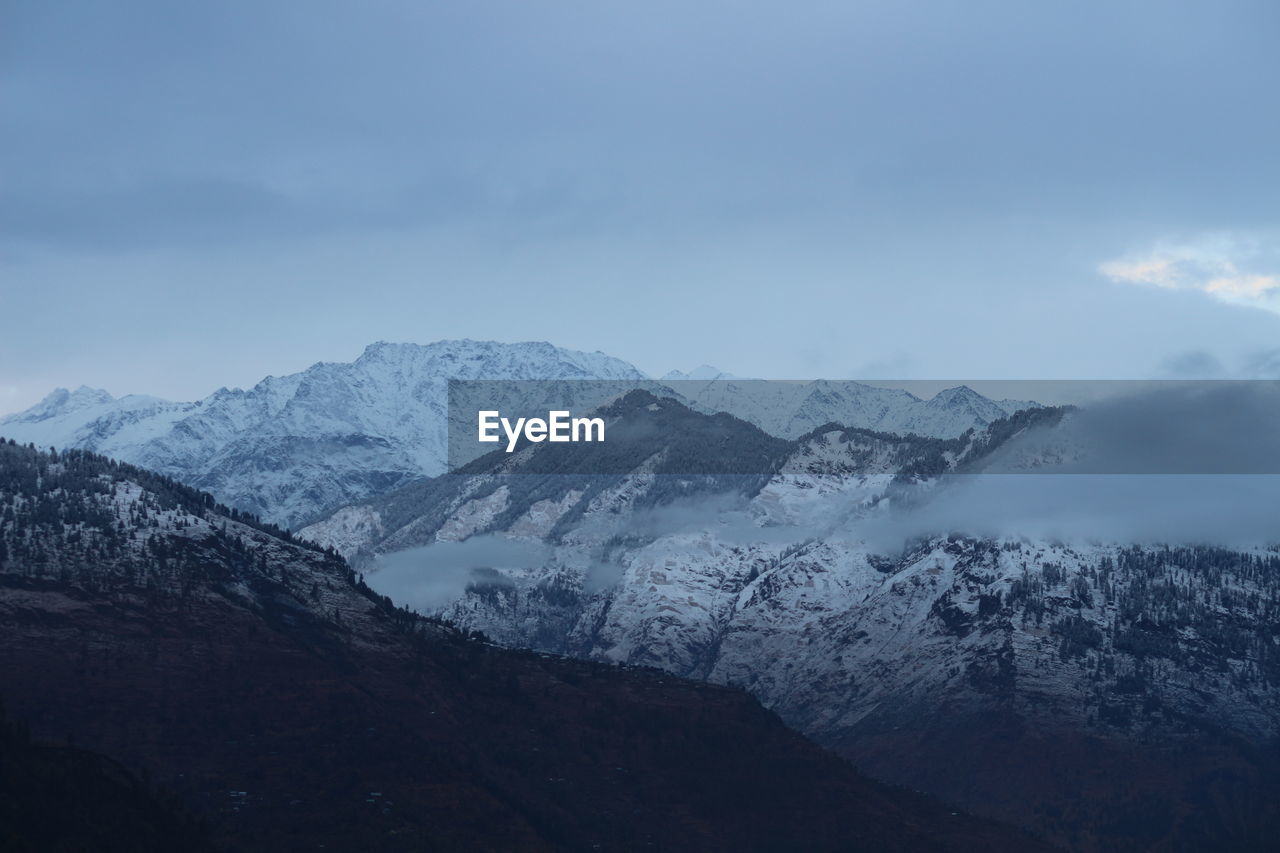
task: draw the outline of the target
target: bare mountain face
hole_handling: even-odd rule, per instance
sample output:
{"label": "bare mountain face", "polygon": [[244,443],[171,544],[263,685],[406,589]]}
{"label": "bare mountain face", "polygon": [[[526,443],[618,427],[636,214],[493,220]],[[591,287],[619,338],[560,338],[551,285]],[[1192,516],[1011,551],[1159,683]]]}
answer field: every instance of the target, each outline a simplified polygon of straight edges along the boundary
{"label": "bare mountain face", "polygon": [[[108,756],[178,797],[206,822],[213,843],[234,850],[759,850],[1038,850],[1044,847],[1019,832],[952,812],[923,797],[873,783],[793,732],[741,690],[680,680],[658,671],[608,666],[498,648],[457,630],[404,612],[368,589],[342,559],[163,476],[78,450],[50,455],[4,441],[0,446],[0,678],[9,715],[29,721],[33,739],[65,739]],[[141,832],[137,849],[153,849],[186,830],[176,818],[156,810],[122,769],[115,780],[78,779],[79,798],[61,836],[76,844],[83,814]],[[89,762],[86,752],[12,753],[4,737],[0,765],[15,784],[50,778],[51,762]],[[53,836],[26,815],[0,817],[5,840],[44,849]],[[45,808],[58,801],[23,786],[15,801]]]}
{"label": "bare mountain face", "polygon": [[[214,494],[222,502],[287,527],[298,526],[340,506],[383,494],[409,482],[445,472],[448,423],[447,381],[451,379],[560,380],[627,380],[657,387],[632,365],[600,353],[583,353],[534,342],[509,344],[463,340],[424,345],[376,343],[352,363],[321,363],[294,375],[266,378],[249,390],[223,388],[203,400],[182,404],[134,394],[118,399],[96,389],[57,390],[28,411],[0,418],[0,434],[43,447],[88,449],[157,471]],[[689,404],[707,413],[723,411],[751,421],[776,437],[793,438],[826,422],[949,438],[1031,404],[990,401],[966,388],[950,389],[925,402],[904,391],[877,388],[853,382],[767,383],[716,376],[714,381],[701,381],[706,372],[693,371],[679,384]]]}
{"label": "bare mountain face", "polygon": [[571,472],[548,444],[483,458],[458,472],[338,511],[299,534],[339,549],[364,565],[375,588],[507,644],[611,662],[654,666],[688,677],[744,687],[796,728],[846,754],[875,774],[1033,828],[1077,850],[1266,849],[1280,829],[1280,782],[1271,757],[1280,729],[1280,554],[1272,548],[1237,550],[1035,535],[976,535],[979,507],[965,516],[971,525],[953,533],[928,513],[945,500],[965,506],[967,477],[994,459],[1017,458],[1024,437],[1056,428],[1065,410],[1034,408],[948,440],[824,425],[792,442],[779,442],[746,421],[708,417],[672,400],[638,395],[619,403],[614,416],[663,421],[668,442],[612,443],[612,462],[629,459],[629,474],[595,474],[580,453]]}

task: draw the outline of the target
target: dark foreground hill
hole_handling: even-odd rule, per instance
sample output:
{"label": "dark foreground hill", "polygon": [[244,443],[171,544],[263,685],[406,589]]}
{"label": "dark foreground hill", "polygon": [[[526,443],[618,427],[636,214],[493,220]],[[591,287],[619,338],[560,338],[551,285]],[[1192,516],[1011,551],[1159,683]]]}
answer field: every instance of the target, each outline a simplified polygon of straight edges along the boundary
{"label": "dark foreground hill", "polygon": [[7,719],[0,709],[0,849],[12,853],[73,853],[93,850],[102,853],[166,853],[177,850],[199,853],[214,850],[199,822],[174,803],[163,799],[117,762],[79,748],[33,742],[25,725]]}
{"label": "dark foreground hill", "polygon": [[955,814],[923,798],[873,783],[796,734],[741,691],[677,680],[656,671],[617,668],[505,650],[404,613],[370,592],[341,559],[215,505],[208,496],[146,472],[78,451],[55,456],[6,443],[0,445],[0,684],[13,715],[30,721],[33,736],[105,753],[174,795],[207,823],[214,842],[229,850],[307,850],[1035,850],[1039,843],[1002,826]]}

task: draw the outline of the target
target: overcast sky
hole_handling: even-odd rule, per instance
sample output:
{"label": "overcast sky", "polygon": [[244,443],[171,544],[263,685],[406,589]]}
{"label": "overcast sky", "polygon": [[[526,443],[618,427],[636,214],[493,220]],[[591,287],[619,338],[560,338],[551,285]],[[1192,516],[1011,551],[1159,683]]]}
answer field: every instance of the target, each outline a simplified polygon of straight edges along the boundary
{"label": "overcast sky", "polygon": [[1280,376],[1280,50],[1280,3],[1260,2],[778,2],[297,2],[6,2],[0,10],[0,412],[28,407],[57,384],[191,399],[326,360],[351,360],[372,340],[532,339],[612,354],[654,373],[708,362],[738,374],[774,378],[849,377],[1139,378],[1174,375]]}

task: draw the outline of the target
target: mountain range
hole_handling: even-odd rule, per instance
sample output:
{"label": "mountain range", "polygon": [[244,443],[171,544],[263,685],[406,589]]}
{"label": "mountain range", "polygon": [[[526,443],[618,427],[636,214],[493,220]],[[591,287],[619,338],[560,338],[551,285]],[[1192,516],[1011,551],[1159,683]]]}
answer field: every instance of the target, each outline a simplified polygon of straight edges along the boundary
{"label": "mountain range", "polygon": [[[222,502],[291,528],[336,508],[445,471],[447,458],[448,412],[447,381],[453,379],[561,380],[646,380],[645,375],[633,366],[604,354],[573,351],[538,342],[509,344],[462,340],[423,345],[375,343],[351,363],[320,363],[293,375],[265,378],[249,390],[222,388],[201,401],[181,403],[136,394],[118,398],[98,389],[55,390],[33,408],[0,418],[0,435],[47,447],[91,449],[162,473],[215,494]],[[824,422],[952,437],[1031,403],[992,402],[962,387],[923,401],[906,392],[847,382],[780,383],[725,379],[726,375],[705,367],[680,376],[678,396],[703,411],[727,411],[756,423],[773,435],[792,438]]]}
{"label": "mountain range", "polygon": [[[1027,490],[993,503],[972,486],[972,474],[1031,470],[1081,452],[1063,427],[1080,422],[1075,413],[1027,401],[991,400],[961,385],[922,399],[902,390],[847,381],[759,382],[705,367],[653,380],[616,359],[537,344],[452,343],[371,346],[353,364],[327,364],[192,403],[59,390],[29,411],[0,420],[0,434],[40,445],[104,450],[214,495],[232,524],[356,568],[377,591],[358,594],[388,607],[381,594],[421,612],[384,618],[450,626],[500,645],[602,665],[651,668],[702,684],[746,690],[790,725],[884,780],[937,795],[974,813],[1023,826],[1071,850],[1265,850],[1280,833],[1280,550],[1264,545],[1229,547],[1123,536],[1124,524],[1057,530],[1051,506],[1028,526]],[[447,473],[448,379],[549,379],[582,389],[580,402],[608,414],[612,438],[606,446],[533,445],[474,458]],[[77,557],[138,581],[138,564],[172,558],[162,550],[126,560],[101,551]],[[10,541],[10,566],[59,567],[61,560]],[[585,379],[605,379],[635,391],[600,396]],[[344,625],[364,604],[324,616]],[[153,514],[129,514],[127,526],[155,525]],[[275,613],[275,594],[248,609]],[[104,632],[140,630],[122,622]]]}

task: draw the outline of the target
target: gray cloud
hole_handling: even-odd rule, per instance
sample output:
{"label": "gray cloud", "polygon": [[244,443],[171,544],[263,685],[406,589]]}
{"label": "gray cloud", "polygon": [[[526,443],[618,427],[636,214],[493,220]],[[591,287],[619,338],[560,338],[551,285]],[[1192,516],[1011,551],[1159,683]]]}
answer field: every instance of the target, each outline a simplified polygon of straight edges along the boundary
{"label": "gray cloud", "polygon": [[[0,159],[7,165],[0,215],[0,380],[10,409],[32,404],[56,384],[191,398],[325,360],[349,359],[373,339],[536,339],[623,356],[655,374],[707,360],[739,375],[780,378],[845,375],[851,364],[921,376],[1148,376],[1171,350],[1201,349],[1228,363],[1241,350],[1269,349],[1277,321],[1209,302],[1205,294],[1111,286],[1096,266],[1172,234],[1273,229],[1280,114],[1267,108],[1280,77],[1270,41],[1280,10],[1267,1],[1183,4],[1175,15],[1158,1],[1048,5],[898,2],[774,4],[696,3],[441,6],[395,2],[167,3],[57,4],[10,2],[0,42]],[[58,315],[53,325],[22,319]]]}
{"label": "gray cloud", "polygon": [[1227,373],[1220,360],[1211,353],[1204,350],[1189,350],[1171,354],[1162,361],[1159,372],[1168,378],[1187,379],[1216,379],[1225,377]]}
{"label": "gray cloud", "polygon": [[[1214,380],[1113,383],[1121,392],[1090,402],[1066,416],[1058,426],[1028,431],[1005,446],[983,467],[988,473],[1127,474],[1280,474],[1280,380]],[[1110,383],[1095,383],[1101,389]]]}
{"label": "gray cloud", "polygon": [[917,537],[957,533],[974,536],[1039,538],[1070,542],[1108,542],[1126,544],[1205,544],[1232,547],[1266,546],[1280,542],[1274,509],[1280,499],[1280,476],[1239,475],[983,475],[952,480],[924,507],[862,525],[853,530],[875,550],[892,554]]}
{"label": "gray cloud", "polygon": [[[215,10],[136,0],[114,9],[68,13],[45,4],[21,3],[8,16],[9,131],[1,145],[31,194],[67,211],[26,227],[50,240],[80,237],[86,223],[69,225],[78,198],[55,190],[65,181],[107,196],[110,182],[132,187],[117,196],[124,221],[138,208],[140,240],[157,185],[188,186],[189,203],[172,206],[172,216],[198,224],[228,184],[265,188],[288,201],[259,224],[265,229],[346,208],[351,224],[400,215],[397,188],[465,179],[489,184],[466,193],[520,220],[605,197],[641,216],[659,212],[772,219],[782,209],[912,217],[1052,209],[1096,213],[1098,193],[1107,191],[1109,209],[1149,210],[1153,204],[1211,205],[1236,216],[1258,204],[1279,119],[1258,107],[1276,76],[1261,34],[1276,12],[1268,3],[1207,4],[1170,15],[1157,3],[1083,5],[1028,13],[1021,4],[992,4],[980,13],[960,4],[809,4],[801,9],[721,3],[539,9],[507,1],[469,12],[378,1],[356,8],[339,3],[221,4]],[[1233,141],[1230,161],[1203,156],[1229,123]],[[1184,62],[1191,43],[1202,61]],[[121,223],[100,222],[107,238]]]}
{"label": "gray cloud", "polygon": [[943,486],[883,518],[848,528],[884,550],[893,550],[912,537],[952,532],[992,536],[1013,535],[1091,541],[1197,543],[1230,546],[1254,546],[1280,543],[1274,508],[1280,504],[1280,381],[1209,381],[1123,384],[1128,392],[1093,402],[1067,417],[1058,428],[1034,430],[1013,440],[979,473],[943,477]]}

